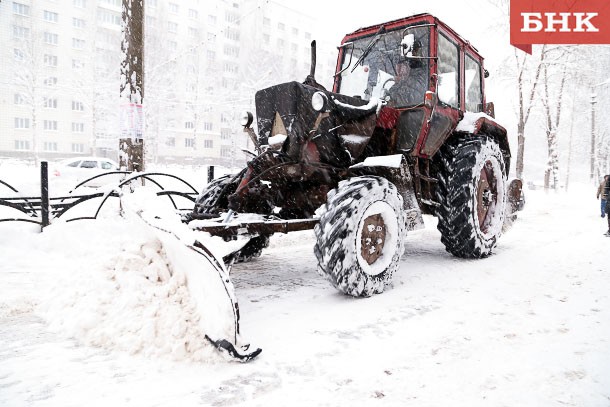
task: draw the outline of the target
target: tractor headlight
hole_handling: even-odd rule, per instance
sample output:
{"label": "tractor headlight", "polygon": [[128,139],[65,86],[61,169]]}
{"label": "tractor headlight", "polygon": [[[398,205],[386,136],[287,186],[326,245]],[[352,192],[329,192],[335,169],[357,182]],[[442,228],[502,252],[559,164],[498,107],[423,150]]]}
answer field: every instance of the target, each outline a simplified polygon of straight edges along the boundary
{"label": "tractor headlight", "polygon": [[250,127],[253,121],[253,115],[252,113],[248,111],[244,111],[240,120],[240,123],[243,127],[248,128]]}
{"label": "tractor headlight", "polygon": [[319,112],[325,110],[326,110],[328,103],[328,99],[326,95],[322,92],[318,91],[312,95],[312,101],[311,99],[312,106],[314,110]]}

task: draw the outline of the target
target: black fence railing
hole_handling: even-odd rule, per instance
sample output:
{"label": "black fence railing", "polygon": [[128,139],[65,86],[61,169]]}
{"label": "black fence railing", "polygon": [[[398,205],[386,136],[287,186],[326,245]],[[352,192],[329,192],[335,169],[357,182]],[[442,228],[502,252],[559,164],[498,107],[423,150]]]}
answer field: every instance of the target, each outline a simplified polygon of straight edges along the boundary
{"label": "black fence railing", "polygon": [[[136,181],[146,180],[161,190],[156,193],[159,197],[166,196],[171,202],[174,208],[179,211],[186,211],[191,210],[192,206],[188,208],[179,208],[174,198],[183,198],[192,203],[195,202],[198,192],[191,184],[181,178],[174,175],[160,172],[153,172],[133,173],[125,171],[114,171],[102,173],[89,178],[77,184],[66,196],[49,197],[48,162],[41,162],[40,180],[41,196],[21,196],[18,190],[7,182],[0,180],[0,186],[8,189],[13,196],[0,197],[0,206],[11,208],[18,212],[19,216],[0,218],[0,222],[23,222],[39,224],[43,228],[49,225],[53,219],[59,218],[65,215],[67,211],[82,203],[96,199],[101,200],[94,213],[90,216],[81,216],[68,219],[67,222],[88,219],[96,219],[105,203],[111,198],[119,197],[119,192],[124,187]],[[105,192],[96,191],[89,194],[79,194],[73,193],[95,180],[117,174],[124,177],[111,189],[105,188]],[[164,178],[176,181],[186,189],[181,191],[165,189],[162,183]],[[208,167],[208,182],[212,181],[214,174],[214,167]]]}

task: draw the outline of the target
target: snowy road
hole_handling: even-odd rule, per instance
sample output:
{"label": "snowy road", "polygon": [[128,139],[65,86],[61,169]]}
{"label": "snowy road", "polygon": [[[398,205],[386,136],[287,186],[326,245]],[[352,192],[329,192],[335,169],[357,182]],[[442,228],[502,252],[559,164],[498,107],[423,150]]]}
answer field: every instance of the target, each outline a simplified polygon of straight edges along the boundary
{"label": "snowy road", "polygon": [[[234,267],[232,275],[240,302],[243,336],[264,349],[258,360],[245,365],[218,360],[207,363],[178,362],[84,346],[51,332],[37,311],[38,296],[53,277],[37,269],[60,260],[64,253],[43,259],[45,238],[26,231],[27,227],[0,230],[3,263],[0,267],[0,406],[186,406],[271,405],[326,406],[350,405],[419,406],[609,406],[610,398],[610,239],[603,236],[605,222],[599,219],[593,192],[585,188],[566,195],[532,191],[528,196],[528,206],[515,227],[503,236],[494,256],[478,261],[458,260],[445,252],[432,218],[426,218],[427,229],[410,234],[399,271],[395,274],[393,286],[381,295],[361,300],[340,295],[316,273],[312,232],[275,237],[270,248],[256,261]],[[36,244],[30,253],[24,249],[26,240]]]}

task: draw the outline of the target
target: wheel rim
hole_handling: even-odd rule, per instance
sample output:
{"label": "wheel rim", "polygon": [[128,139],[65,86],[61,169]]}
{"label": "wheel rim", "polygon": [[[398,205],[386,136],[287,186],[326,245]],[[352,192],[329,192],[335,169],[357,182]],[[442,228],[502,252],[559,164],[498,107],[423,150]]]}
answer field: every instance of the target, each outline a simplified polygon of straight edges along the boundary
{"label": "wheel rim", "polygon": [[386,239],[386,226],[382,214],[375,214],[366,218],[363,223],[361,237],[361,257],[370,265],[376,262],[382,254]]}
{"label": "wheel rim", "polygon": [[477,187],[477,212],[480,230],[485,234],[489,229],[493,216],[494,208],[497,203],[498,197],[498,181],[491,161],[487,159],[480,172],[479,181]]}

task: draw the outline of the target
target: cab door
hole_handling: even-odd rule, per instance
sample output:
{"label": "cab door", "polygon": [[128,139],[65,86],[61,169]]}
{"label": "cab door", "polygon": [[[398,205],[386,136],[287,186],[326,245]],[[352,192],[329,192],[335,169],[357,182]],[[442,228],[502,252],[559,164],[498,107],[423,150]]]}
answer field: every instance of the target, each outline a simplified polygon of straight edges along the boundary
{"label": "cab door", "polygon": [[427,133],[420,143],[419,148],[419,155],[423,157],[432,157],[455,128],[462,115],[460,109],[462,101],[461,77],[460,73],[461,69],[460,47],[458,42],[441,30],[438,30],[436,52],[436,71],[433,76],[438,100],[430,119]]}

